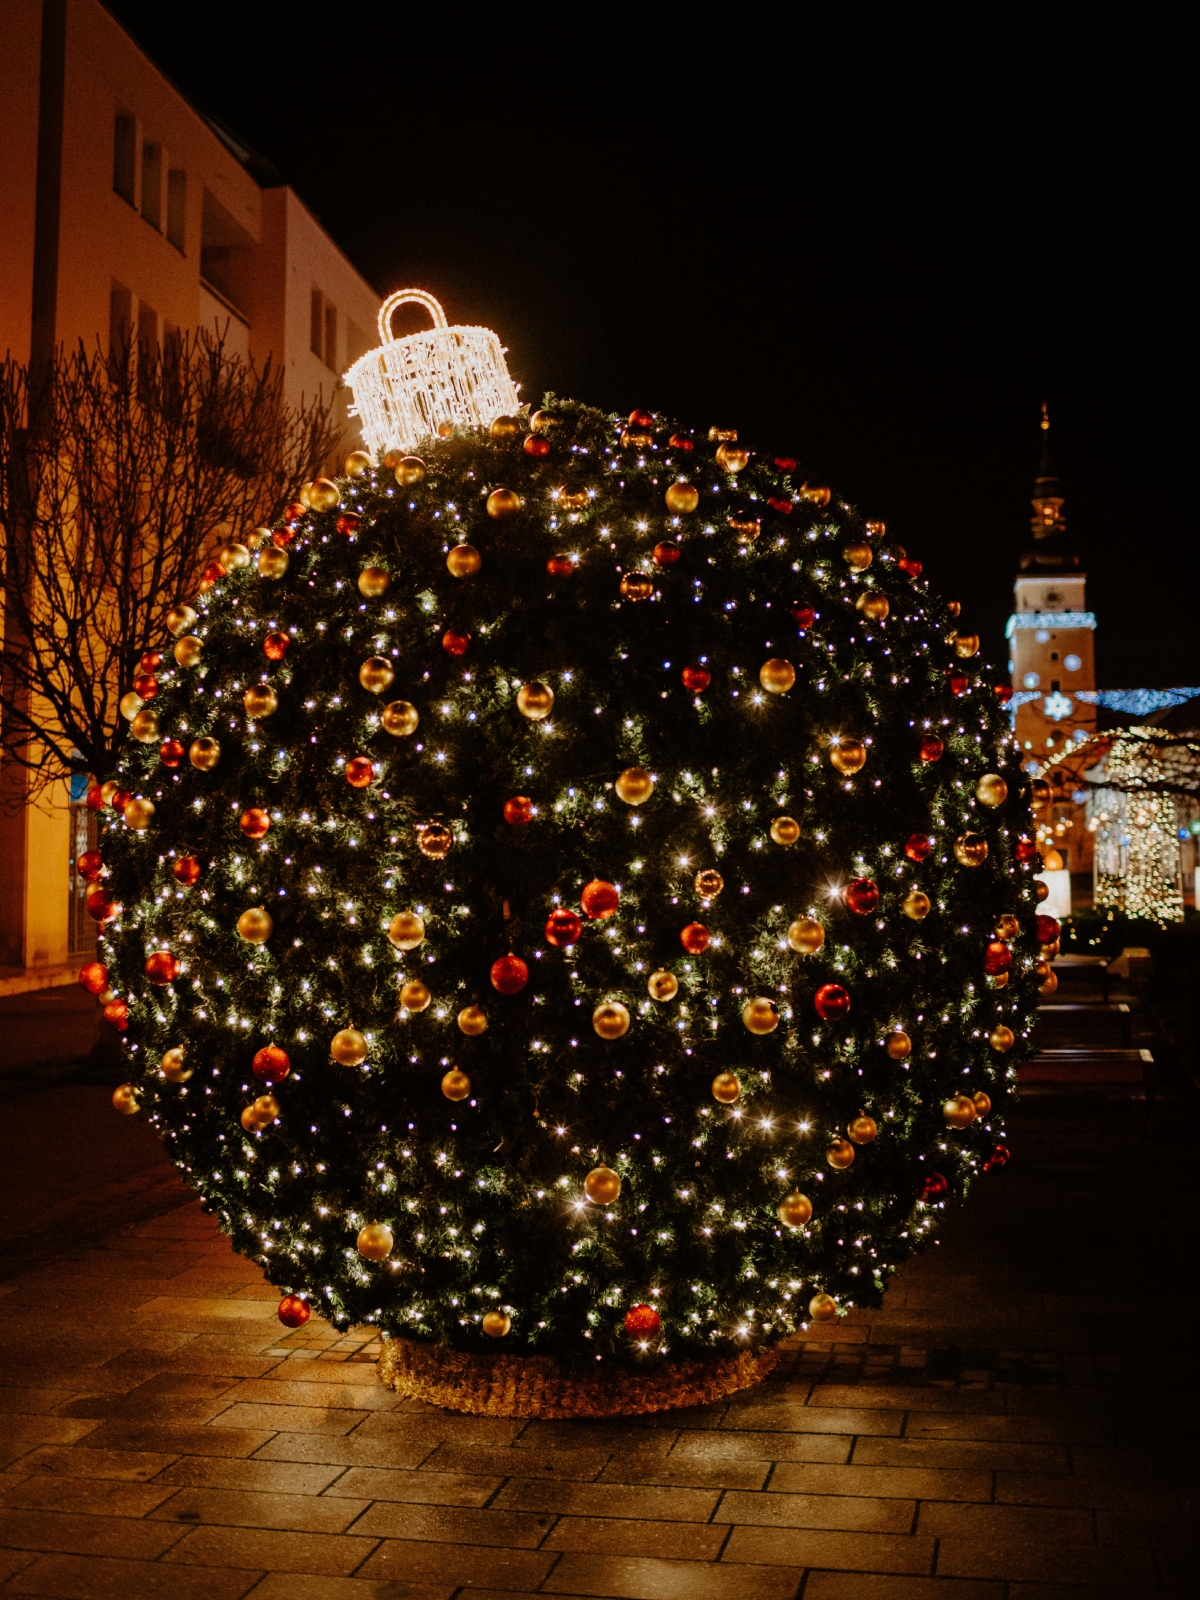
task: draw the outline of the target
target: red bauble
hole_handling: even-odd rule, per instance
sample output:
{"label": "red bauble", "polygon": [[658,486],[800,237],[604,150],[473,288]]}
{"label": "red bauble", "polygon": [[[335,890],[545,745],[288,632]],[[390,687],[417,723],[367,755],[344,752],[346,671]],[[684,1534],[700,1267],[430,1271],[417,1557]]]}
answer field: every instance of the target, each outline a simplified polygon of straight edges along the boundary
{"label": "red bauble", "polygon": [[633,1336],[657,1334],[661,1326],[661,1317],[654,1307],[644,1303],[640,1303],[631,1307],[623,1319],[626,1332]]}
{"label": "red bauble", "polygon": [[948,1192],[949,1186],[945,1177],[937,1172],[933,1172],[924,1178],[919,1189],[919,1198],[926,1203],[933,1203],[945,1197]]}
{"label": "red bauble", "polygon": [[844,1018],[850,1011],[851,1003],[849,994],[843,986],[833,983],[826,983],[819,987],[814,997],[815,1008],[822,1019],[828,1021],[835,1021]]}
{"label": "red bauble", "polygon": [[784,515],[789,515],[793,513],[794,507],[791,500],[780,497],[770,497],[767,502],[769,507],[779,514]]}
{"label": "red bauble", "polygon": [[124,999],[118,997],[104,1005],[102,1013],[103,1018],[118,1030],[122,1032],[126,1030],[128,1023],[128,1004]]}
{"label": "red bauble", "polygon": [[952,670],[948,676],[949,687],[955,696],[960,696],[965,693],[969,685],[969,680],[966,675]]}
{"label": "red bauble", "polygon": [[89,993],[93,995],[99,995],[109,987],[109,974],[106,965],[97,961],[85,965],[80,971],[78,980],[81,986]]}
{"label": "red bauble", "polygon": [[877,908],[879,901],[879,888],[873,881],[866,879],[856,879],[850,881],[842,890],[844,902],[851,911],[859,915],[869,915]]}
{"label": "red bauble", "polygon": [[251,839],[256,840],[263,838],[270,829],[271,821],[268,811],[261,807],[252,807],[243,812],[239,820],[239,826],[244,835]]}
{"label": "red bauble", "polygon": [[503,810],[504,820],[511,826],[525,826],[531,821],[533,812],[532,802],[529,797],[519,795],[511,798],[504,803]]}
{"label": "red bauble", "polygon": [[99,877],[104,865],[100,850],[89,850],[78,857],[76,864],[77,873],[87,882],[92,883]]}
{"label": "red bauble", "polygon": [[583,925],[579,915],[566,908],[557,908],[550,915],[546,923],[544,933],[548,942],[557,947],[572,945],[577,942],[581,934]]}
{"label": "red bauble", "polygon": [[594,919],[604,919],[614,915],[618,908],[619,900],[618,891],[614,885],[603,880],[593,880],[584,886],[580,896],[582,908],[588,917]]}
{"label": "red bauble", "polygon": [[674,433],[670,436],[669,443],[671,448],[682,450],[685,452],[691,452],[694,448],[694,444],[692,440],[685,435]]}
{"label": "red bauble", "polygon": [[346,763],[345,772],[346,781],[351,786],[357,788],[364,788],[372,782],[375,776],[375,767],[369,758],[360,756],[352,759]]}
{"label": "red bauble", "polygon": [[124,789],[118,789],[111,797],[110,805],[113,810],[122,814],[125,808],[133,797],[132,792]]}
{"label": "red bauble", "polygon": [[909,836],[903,847],[905,856],[910,860],[916,863],[920,863],[927,859],[932,849],[932,840],[925,834],[917,832]]}
{"label": "red bauble", "polygon": [[680,559],[681,551],[678,545],[669,541],[664,541],[655,545],[653,552],[653,558],[656,564],[661,567],[668,567],[673,565]]}
{"label": "red bauble", "polygon": [[937,735],[926,733],[921,736],[919,751],[920,760],[931,763],[938,761],[944,753],[944,743]]}
{"label": "red bauble", "polygon": [[88,895],[85,902],[87,914],[99,923],[105,923],[114,919],[117,913],[117,905],[101,887],[91,891]]}
{"label": "red bauble", "polygon": [[500,993],[506,995],[514,995],[522,991],[528,982],[529,972],[528,965],[520,958],[511,953],[494,961],[490,970],[490,980],[494,988]]}
{"label": "red bauble", "polygon": [[551,447],[549,440],[539,434],[531,433],[525,438],[523,445],[524,452],[528,455],[535,458],[545,458],[550,452]]}
{"label": "red bauble", "polygon": [[790,472],[795,470],[797,464],[796,459],[789,456],[778,456],[773,458],[773,463],[776,468],[784,472]]}
{"label": "red bauble", "polygon": [[159,691],[158,679],[151,673],[142,673],[134,680],[133,687],[134,692],[144,701],[149,701],[156,697]]}
{"label": "red bauble", "polygon": [[146,651],[140,659],[139,666],[139,672],[146,674],[155,673],[162,664],[163,660],[162,654],[156,651]]}
{"label": "red bauble", "polygon": [[287,1295],[281,1299],[277,1312],[279,1320],[284,1326],[293,1329],[303,1326],[311,1316],[310,1308],[306,1300],[296,1295]]}
{"label": "red bauble", "polygon": [[186,752],[183,743],[173,738],[164,741],[160,747],[160,758],[166,767],[173,768],[180,766]]}
{"label": "red bauble", "polygon": [[199,861],[191,856],[183,856],[176,861],[172,868],[172,874],[176,881],[185,887],[189,887],[195,884],[201,876],[201,867]]}
{"label": "red bauble", "polygon": [[711,936],[707,927],[699,922],[693,922],[681,929],[680,938],[683,947],[689,954],[699,954],[704,952],[710,944]]}
{"label": "red bauble", "polygon": [[355,534],[362,518],[356,513],[341,513],[336,520],[335,526],[338,533],[347,536]]}
{"label": "red bauble", "polygon": [[1057,919],[1049,915],[1041,914],[1036,918],[1036,934],[1039,944],[1045,945],[1054,943],[1061,936],[1061,924]]}
{"label": "red bauble", "polygon": [[797,603],[791,607],[791,614],[802,632],[811,629],[817,619],[818,614],[813,607]]}
{"label": "red bauble", "polygon": [[695,665],[683,668],[681,675],[684,687],[695,696],[704,692],[709,686],[711,682],[711,674],[704,666]]}
{"label": "red bauble", "polygon": [[630,427],[643,430],[651,428],[655,420],[653,414],[643,409],[637,409],[631,413],[628,420]]}
{"label": "red bauble", "polygon": [[101,785],[94,785],[87,791],[86,802],[88,809],[98,812],[104,809],[104,799]]}
{"label": "red bauble", "polygon": [[996,1144],[983,1164],[985,1171],[1001,1170],[1008,1165],[1011,1158],[1010,1151],[1004,1145]]}
{"label": "red bauble", "polygon": [[1011,701],[1013,694],[1013,689],[1008,685],[999,684],[994,686],[994,691],[1001,705],[1007,706]]}
{"label": "red bauble", "polygon": [[[572,575],[575,569],[575,564],[568,555],[560,553],[548,559],[546,567],[547,573],[554,577],[564,577]],[[533,434],[534,438],[539,437]]]}
{"label": "red bauble", "polygon": [[1035,840],[1024,837],[1019,840],[1014,848],[1015,859],[1020,863],[1025,864],[1032,863],[1038,856],[1039,852]]}
{"label": "red bauble", "polygon": [[279,661],[284,658],[291,642],[289,635],[281,631],[272,631],[266,635],[263,644],[264,655],[272,661]]}
{"label": "red bauble", "polygon": [[226,574],[224,569],[219,562],[210,562],[203,570],[199,586],[202,592],[221,580]]}
{"label": "red bauble", "polygon": [[269,1045],[260,1049],[255,1055],[252,1062],[252,1070],[255,1076],[268,1085],[281,1081],[289,1075],[291,1068],[290,1059],[284,1050],[274,1045]]}
{"label": "red bauble", "polygon": [[448,630],[444,635],[442,641],[442,647],[450,656],[461,657],[466,653],[470,644],[470,635],[452,630]]}
{"label": "red bauble", "polygon": [[292,542],[294,535],[292,528],[287,528],[275,530],[272,534],[272,541],[273,545],[279,548],[285,548]]}
{"label": "red bauble", "polygon": [[919,578],[923,570],[923,562],[905,556],[898,560],[897,564],[899,568],[915,580]]}
{"label": "red bauble", "polygon": [[144,972],[149,981],[158,985],[166,985],[176,980],[180,971],[180,963],[170,950],[164,949],[153,952],[145,961]]}
{"label": "red bauble", "polygon": [[284,508],[282,514],[283,521],[289,524],[295,524],[302,520],[307,513],[307,508],[299,500],[288,503]]}
{"label": "red bauble", "polygon": [[1000,940],[991,940],[986,946],[984,956],[984,971],[987,976],[996,976],[1009,970],[1012,963],[1012,954],[1007,944]]}

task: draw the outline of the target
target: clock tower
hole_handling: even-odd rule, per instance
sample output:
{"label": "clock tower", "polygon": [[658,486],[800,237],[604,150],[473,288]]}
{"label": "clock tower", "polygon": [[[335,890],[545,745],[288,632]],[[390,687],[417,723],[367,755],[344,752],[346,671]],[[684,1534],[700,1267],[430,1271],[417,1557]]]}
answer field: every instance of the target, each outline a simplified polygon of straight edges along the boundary
{"label": "clock tower", "polygon": [[1081,743],[1096,731],[1094,644],[1095,617],[1086,607],[1082,558],[1067,534],[1062,487],[1050,464],[1048,410],[1043,404],[1041,419],[1042,445],[1041,464],[1032,495],[1031,542],[1021,556],[1014,588],[1015,609],[1008,623],[1015,736],[1024,754],[1027,771],[1036,772],[1048,756],[1060,753],[1073,741]]}

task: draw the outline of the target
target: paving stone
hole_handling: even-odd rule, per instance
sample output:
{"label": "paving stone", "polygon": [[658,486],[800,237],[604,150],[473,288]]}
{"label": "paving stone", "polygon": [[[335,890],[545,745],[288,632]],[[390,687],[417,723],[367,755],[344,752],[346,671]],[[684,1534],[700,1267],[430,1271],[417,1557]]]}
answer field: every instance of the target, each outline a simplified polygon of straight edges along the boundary
{"label": "paving stone", "polygon": [[916,1506],[913,1501],[891,1498],[869,1498],[840,1494],[806,1494],[779,1492],[764,1494],[731,1492],[726,1494],[714,1516],[715,1522],[754,1526],[838,1530],[855,1530],[885,1533],[911,1533],[916,1516]]}
{"label": "paving stone", "polygon": [[[502,1478],[463,1474],[366,1467],[353,1467],[342,1473],[326,1492],[327,1497],[347,1496],[368,1499],[445,1506],[480,1507],[491,1499],[503,1482]],[[522,1507],[513,1505],[505,1508],[539,1510],[538,1506]]]}
{"label": "paving stone", "polygon": [[339,1479],[345,1469],[335,1465],[278,1462],[255,1459],[230,1459],[214,1457],[185,1457],[176,1461],[157,1475],[154,1483],[176,1487],[207,1487],[255,1491],[263,1493],[293,1495],[317,1495]]}
{"label": "paving stone", "polygon": [[77,1513],[124,1517],[144,1517],[176,1492],[170,1485],[150,1485],[110,1479],[68,1478],[40,1473],[7,1487],[0,1477],[0,1508],[33,1510],[46,1509]]}
{"label": "paving stone", "polygon": [[1127,1588],[1151,1588],[1158,1581],[1153,1559],[1149,1551],[1131,1551],[1118,1547],[1063,1543],[1022,1538],[944,1537],[938,1541],[938,1572],[950,1576],[1000,1578],[1018,1581],[1049,1581],[1061,1583],[1100,1583]]}
{"label": "paving stone", "polygon": [[959,1389],[940,1389],[927,1384],[916,1384],[894,1387],[865,1383],[852,1385],[820,1384],[813,1387],[808,1404],[814,1407],[878,1408],[905,1412],[966,1412],[976,1414],[1002,1414],[1005,1410],[1004,1396],[983,1392],[966,1393]]}
{"label": "paving stone", "polygon": [[855,1464],[930,1467],[946,1470],[1003,1470],[1066,1474],[1071,1468],[1071,1454],[1066,1447],[1034,1444],[1005,1444],[965,1441],[867,1438],[856,1440],[852,1459]]}
{"label": "paving stone", "polygon": [[1074,1509],[1001,1505],[926,1503],[921,1506],[917,1531],[937,1538],[956,1537],[988,1541],[1023,1540],[1039,1543],[1091,1543],[1094,1537],[1090,1512]]}
{"label": "paving stone", "polygon": [[601,1483],[575,1483],[518,1479],[508,1483],[494,1501],[497,1507],[591,1517],[634,1517],[659,1521],[709,1522],[721,1496],[716,1489],[669,1488]]}
{"label": "paving stone", "polygon": [[31,1452],[20,1459],[20,1471],[31,1475],[42,1473],[68,1478],[108,1478],[144,1482],[154,1477],[177,1460],[176,1456],[167,1453],[111,1450],[98,1448],[76,1449],[45,1447]]}
{"label": "paving stone", "polygon": [[529,1449],[483,1446],[475,1447],[454,1443],[441,1445],[425,1460],[424,1466],[427,1470],[478,1473],[488,1475],[557,1478],[587,1481],[596,1478],[609,1462],[609,1453],[603,1450]]}
{"label": "paving stone", "polygon": [[[165,1554],[164,1561],[191,1566],[219,1566],[337,1576],[349,1575],[373,1552],[377,1542],[373,1539],[341,1535],[226,1526],[196,1526]],[[178,1527],[171,1530],[178,1537]]]}
{"label": "paving stone", "polygon": [[[239,1403],[254,1402],[301,1407],[353,1409],[359,1411],[392,1410],[400,1403],[397,1396],[378,1381],[371,1369],[357,1366],[348,1370],[359,1378],[357,1383],[298,1380],[294,1375],[297,1368],[307,1375],[316,1369],[316,1364],[287,1362],[283,1376],[249,1379],[238,1386],[237,1396]],[[336,1370],[347,1373],[346,1365],[340,1365]]]}
{"label": "paving stone", "polygon": [[254,1459],[347,1466],[415,1469],[428,1459],[437,1447],[425,1442],[409,1442],[387,1436],[368,1438],[282,1432],[266,1440],[254,1453]]}
{"label": "paving stone", "polygon": [[163,1424],[140,1425],[130,1422],[109,1422],[100,1425],[81,1442],[83,1448],[97,1448],[104,1451],[120,1450],[149,1451],[179,1455],[247,1456],[265,1444],[271,1436],[269,1430],[226,1427],[179,1428]]}
{"label": "paving stone", "polygon": [[992,1473],[985,1471],[955,1471],[932,1468],[872,1466],[860,1464],[834,1465],[782,1462],[775,1465],[768,1484],[769,1490],[824,1495],[875,1496],[914,1500],[987,1501],[992,1497]]}
{"label": "paving stone", "polygon": [[[446,1584],[425,1584],[400,1581],[382,1585],[374,1581],[355,1578],[336,1578],[325,1576],[273,1573],[266,1576],[253,1592],[254,1600],[450,1600],[455,1588]],[[471,1589],[470,1600],[483,1600],[482,1591]],[[520,1600],[509,1590],[503,1600]]]}
{"label": "paving stone", "polygon": [[[765,1460],[753,1459],[745,1460],[725,1455],[703,1458],[699,1461],[652,1455],[645,1457],[616,1454],[597,1481],[604,1483],[707,1489],[741,1488],[746,1489],[762,1488],[771,1470],[771,1464]],[[850,1440],[843,1443],[842,1456],[849,1452]]]}
{"label": "paving stone", "polygon": [[39,1551],[103,1555],[122,1554],[153,1561],[180,1538],[179,1528],[123,1516],[73,1514],[65,1511],[40,1508],[34,1511],[0,1508],[0,1546]]}
{"label": "paving stone", "polygon": [[284,1430],[309,1434],[348,1434],[371,1413],[337,1407],[295,1406],[283,1404],[243,1403],[235,1401],[212,1420],[213,1428],[273,1431]]}
{"label": "paving stone", "polygon": [[855,1435],[898,1435],[902,1430],[902,1417],[884,1409],[833,1407],[823,1408],[799,1404],[780,1404],[768,1406],[747,1407],[730,1411],[722,1425],[722,1430],[748,1430]]}
{"label": "paving stone", "polygon": [[260,1572],[209,1567],[194,1572],[158,1562],[60,1555],[40,1557],[6,1585],[11,1592],[52,1597],[56,1600],[240,1600],[262,1576]]}
{"label": "paving stone", "polygon": [[731,1562],[757,1562],[781,1565],[889,1573],[931,1573],[936,1542],[932,1538],[875,1533],[822,1531],[792,1528],[742,1527],[733,1528],[723,1558]]}
{"label": "paving stone", "polygon": [[555,1554],[532,1550],[503,1549],[419,1541],[385,1540],[355,1575],[381,1583],[392,1581],[463,1586],[471,1590],[486,1585],[500,1589],[538,1589],[559,1558]]}
{"label": "paving stone", "polygon": [[1160,1479],[1139,1482],[1131,1476],[1109,1479],[1073,1473],[1068,1475],[1001,1471],[996,1473],[995,1500],[1000,1503],[1156,1510],[1176,1507],[1177,1499],[1174,1489]]}
{"label": "paving stone", "polygon": [[728,1527],[708,1524],[662,1522],[641,1518],[568,1517],[559,1520],[545,1541],[544,1549],[620,1556],[624,1555],[697,1561],[716,1561],[728,1535]]}
{"label": "paving stone", "polygon": [[153,1515],[154,1519],[203,1525],[220,1525],[295,1530],[317,1533],[342,1533],[368,1505],[367,1500],[336,1499],[320,1496],[209,1487],[179,1488]]}
{"label": "paving stone", "polygon": [[[684,1433],[664,1463],[670,1467],[726,1460],[759,1460],[768,1461],[789,1460],[840,1463],[848,1458],[853,1440],[850,1434],[825,1433],[743,1432],[725,1429],[703,1433]],[[899,1425],[900,1418],[889,1419]]]}
{"label": "paving stone", "polygon": [[533,1549],[539,1546],[554,1523],[553,1515],[522,1512],[386,1502],[380,1502],[371,1506],[355,1523],[355,1533],[381,1538],[441,1542],[457,1539],[467,1544]]}
{"label": "paving stone", "polygon": [[755,1566],[670,1561],[644,1557],[603,1556],[565,1553],[541,1591],[555,1595],[619,1597],[623,1600],[793,1600],[804,1572],[799,1567],[784,1571]]}
{"label": "paving stone", "polygon": [[810,1572],[804,1591],[804,1600],[1004,1600],[1005,1587],[1004,1583],[911,1576],[823,1572]]}

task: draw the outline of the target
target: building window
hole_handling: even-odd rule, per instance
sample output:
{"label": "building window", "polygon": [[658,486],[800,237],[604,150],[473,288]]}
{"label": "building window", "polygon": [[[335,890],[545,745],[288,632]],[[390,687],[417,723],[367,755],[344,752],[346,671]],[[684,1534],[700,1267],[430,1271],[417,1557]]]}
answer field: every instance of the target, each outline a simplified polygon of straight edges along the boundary
{"label": "building window", "polygon": [[169,242],[183,254],[185,247],[186,177],[186,172],[182,169],[170,169],[168,173],[167,186],[167,237]]}
{"label": "building window", "polygon": [[142,147],[142,179],[141,210],[142,218],[159,232],[162,227],[162,147],[158,143],[145,142]]}
{"label": "building window", "polygon": [[136,118],[126,113],[117,113],[115,118],[114,135],[113,190],[132,206],[136,204],[136,160],[137,138]]}
{"label": "building window", "polygon": [[109,345],[109,368],[114,378],[124,371],[129,352],[132,333],[132,295],[130,290],[113,279],[110,292]]}
{"label": "building window", "polygon": [[336,309],[326,302],[324,309],[324,326],[325,342],[324,357],[325,363],[332,371],[337,371],[337,316]]}
{"label": "building window", "polygon": [[323,358],[324,337],[323,295],[319,289],[314,288],[311,292],[310,327],[310,348],[313,354]]}
{"label": "building window", "polygon": [[69,953],[71,957],[93,956],[96,948],[97,924],[86,912],[86,896],[94,886],[78,873],[77,864],[79,857],[97,846],[97,814],[86,805],[87,779],[73,776],[71,782],[69,882]]}
{"label": "building window", "polygon": [[157,360],[158,354],[158,319],[156,311],[144,301],[140,301],[138,312],[138,351],[140,359],[150,362]]}

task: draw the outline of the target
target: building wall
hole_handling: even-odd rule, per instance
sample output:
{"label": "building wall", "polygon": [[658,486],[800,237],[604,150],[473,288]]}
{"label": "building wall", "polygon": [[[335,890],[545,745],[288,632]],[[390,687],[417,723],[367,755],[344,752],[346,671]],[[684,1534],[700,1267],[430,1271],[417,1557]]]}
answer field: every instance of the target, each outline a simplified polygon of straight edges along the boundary
{"label": "building wall", "polygon": [[20,362],[28,361],[32,294],[33,253],[40,45],[40,0],[0,0],[0,218],[0,358],[9,353]]}

